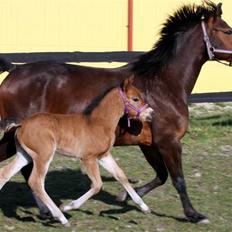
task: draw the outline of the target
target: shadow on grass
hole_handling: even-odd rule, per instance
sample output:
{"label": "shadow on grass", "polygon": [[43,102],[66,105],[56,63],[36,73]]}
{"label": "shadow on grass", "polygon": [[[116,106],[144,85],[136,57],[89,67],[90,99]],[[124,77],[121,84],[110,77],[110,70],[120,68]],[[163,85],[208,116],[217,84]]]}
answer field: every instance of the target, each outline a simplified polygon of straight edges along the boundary
{"label": "shadow on grass", "polygon": [[[32,207],[37,207],[33,199],[30,188],[28,187],[26,183],[8,182],[3,188],[0,192],[0,206],[1,210],[6,217],[10,218],[14,218],[21,221],[35,222],[38,218],[41,219],[38,215],[33,215],[35,214],[28,209]],[[87,176],[83,174],[80,170],[75,171],[68,169],[69,170],[57,171],[52,171],[48,173],[46,180],[46,189],[48,193],[55,203],[59,206],[63,200],[69,200],[76,199],[86,192],[90,186],[90,181]],[[141,212],[138,207],[124,203],[120,203],[116,200],[116,196],[103,190],[92,198],[96,199],[95,200],[103,202],[109,205],[122,206],[118,209],[111,209],[99,212],[99,216],[106,217],[115,220],[120,220],[117,216],[119,214],[123,214],[129,211],[135,210]],[[184,222],[187,221],[183,218],[178,218],[164,214],[160,214],[153,211],[152,214],[153,214],[159,217],[163,217],[172,218],[178,221]],[[102,176],[103,183],[109,181],[115,181],[114,178]],[[84,213],[88,215],[94,214],[88,210],[78,209],[79,211]],[[48,226],[53,226],[53,221],[48,220],[48,221],[43,223]],[[24,216],[20,216],[16,211],[20,211]],[[71,218],[69,214],[65,214],[67,218]]]}
{"label": "shadow on grass", "polygon": [[[87,191],[89,190],[90,186],[90,179],[79,170],[75,170],[67,169],[68,170],[57,171],[53,171],[49,172],[46,178],[46,190],[57,206],[61,205],[63,200],[70,200],[77,199]],[[13,182],[9,181],[3,188],[0,192],[0,206],[1,210],[5,216],[11,218],[15,218],[21,221],[36,221],[35,217],[39,218],[39,215],[35,216],[32,212],[30,212],[29,208],[36,207],[35,201],[33,199],[32,194],[30,189],[26,183],[21,183]],[[97,195],[92,198],[96,200],[103,202],[109,205],[123,206],[117,213],[125,213],[131,210],[140,210],[134,206],[129,206],[125,203],[120,203],[116,201],[116,196],[102,190]],[[103,183],[109,181],[115,181],[114,177],[108,177],[102,176]],[[82,212],[87,214],[91,214],[91,212],[80,209],[78,209]],[[17,210],[21,211],[25,217],[20,216],[17,214]],[[71,217],[70,216],[66,214],[67,217]]]}
{"label": "shadow on grass", "polygon": [[230,116],[218,115],[211,115],[213,116],[208,116],[196,118],[194,119],[197,120],[199,122],[203,122],[208,121],[213,126],[221,126],[225,127],[228,126],[232,126],[232,119],[228,117]]}
{"label": "shadow on grass", "polygon": [[229,120],[226,120],[215,122],[211,125],[215,126],[232,126],[232,119],[227,119]]}

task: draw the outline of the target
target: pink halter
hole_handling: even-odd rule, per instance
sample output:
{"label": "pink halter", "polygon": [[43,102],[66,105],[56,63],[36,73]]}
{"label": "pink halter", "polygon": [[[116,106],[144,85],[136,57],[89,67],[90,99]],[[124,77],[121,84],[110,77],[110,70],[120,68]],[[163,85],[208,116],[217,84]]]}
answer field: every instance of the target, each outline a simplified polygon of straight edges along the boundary
{"label": "pink halter", "polygon": [[125,113],[127,116],[128,123],[128,127],[130,127],[130,121],[131,117],[129,117],[129,109],[131,109],[137,112],[136,117],[138,120],[140,116],[140,115],[144,110],[148,108],[148,104],[146,104],[140,108],[136,108],[135,106],[130,103],[125,94],[122,90],[121,88],[118,88],[120,95],[124,103],[125,107]]}

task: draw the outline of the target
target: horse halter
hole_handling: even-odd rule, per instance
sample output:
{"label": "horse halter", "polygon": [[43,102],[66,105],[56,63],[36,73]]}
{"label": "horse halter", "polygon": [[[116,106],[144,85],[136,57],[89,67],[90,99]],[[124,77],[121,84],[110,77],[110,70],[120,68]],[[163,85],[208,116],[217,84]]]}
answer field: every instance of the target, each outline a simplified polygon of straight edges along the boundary
{"label": "horse halter", "polygon": [[139,119],[140,115],[144,110],[148,108],[148,104],[146,104],[140,108],[137,108],[131,104],[125,94],[120,87],[119,89],[118,87],[119,92],[125,106],[125,114],[127,115],[128,127],[130,127],[130,121],[131,117],[129,115],[129,109],[131,109],[135,111],[136,111],[137,115],[136,113],[136,119]]}
{"label": "horse halter", "polygon": [[227,54],[231,54],[232,56],[232,50],[222,49],[218,49],[214,48],[214,47],[211,43],[209,37],[207,33],[206,26],[204,20],[205,19],[202,19],[201,24],[202,29],[204,37],[204,41],[206,45],[208,56],[210,61],[211,60],[215,60],[225,65],[232,66],[232,60],[229,64],[222,62],[215,58],[215,53]]}

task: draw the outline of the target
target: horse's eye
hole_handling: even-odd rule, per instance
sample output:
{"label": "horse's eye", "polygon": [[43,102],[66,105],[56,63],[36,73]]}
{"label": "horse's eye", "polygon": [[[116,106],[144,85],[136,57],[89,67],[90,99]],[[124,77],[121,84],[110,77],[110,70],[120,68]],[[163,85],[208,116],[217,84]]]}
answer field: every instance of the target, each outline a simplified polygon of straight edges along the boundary
{"label": "horse's eye", "polygon": [[232,30],[228,30],[228,31],[223,32],[228,35],[231,35],[232,34]]}
{"label": "horse's eye", "polygon": [[134,102],[138,102],[139,100],[140,99],[136,97],[132,97],[132,99]]}

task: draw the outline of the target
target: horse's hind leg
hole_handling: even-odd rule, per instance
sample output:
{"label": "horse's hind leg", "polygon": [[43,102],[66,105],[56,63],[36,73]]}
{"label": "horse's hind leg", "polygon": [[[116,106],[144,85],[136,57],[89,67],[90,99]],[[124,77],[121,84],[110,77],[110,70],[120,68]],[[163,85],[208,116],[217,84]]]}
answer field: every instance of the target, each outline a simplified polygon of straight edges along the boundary
{"label": "horse's hind leg", "polygon": [[135,191],[130,184],[126,176],[123,171],[118,165],[112,156],[111,153],[107,153],[105,157],[104,155],[99,161],[100,164],[109,172],[115,177],[115,179],[119,181],[123,186],[131,197],[134,202],[138,205],[139,205],[142,211],[147,213],[151,211],[150,210],[149,207],[145,204],[141,198]]}
{"label": "horse's hind leg", "polygon": [[69,222],[68,221],[61,211],[52,200],[46,192],[44,186],[44,182],[47,171],[49,166],[50,160],[43,160],[40,162],[38,162],[35,157],[34,160],[34,164],[32,172],[30,177],[28,183],[31,188],[33,192],[43,203],[50,211],[53,217],[58,219],[64,226],[69,226]]}
{"label": "horse's hind leg", "polygon": [[[165,183],[168,177],[168,172],[161,155],[158,150],[157,147],[153,146],[149,146],[141,145],[140,147],[146,159],[156,172],[156,176],[153,180],[146,184],[140,187],[135,188],[135,190],[138,194],[138,195],[142,197],[143,196],[155,188],[159,187]],[[128,197],[128,193],[126,191],[122,191],[118,197],[117,196],[117,200],[121,202],[125,201]]]}
{"label": "horse's hind leg", "polygon": [[76,200],[73,201],[67,205],[62,206],[62,210],[65,211],[71,210],[72,209],[76,209],[80,207],[83,204],[90,198],[94,195],[99,192],[102,186],[102,182],[101,178],[98,164],[96,159],[94,158],[95,159],[90,159],[82,161],[84,167],[87,174],[91,180],[92,181],[91,188],[91,189],[82,196]]}
{"label": "horse's hind leg", "polygon": [[22,152],[17,152],[16,156],[11,162],[0,169],[0,189],[4,186],[7,181],[18,172],[22,169],[21,168],[28,164],[31,160],[29,156],[26,154],[20,153]]}

